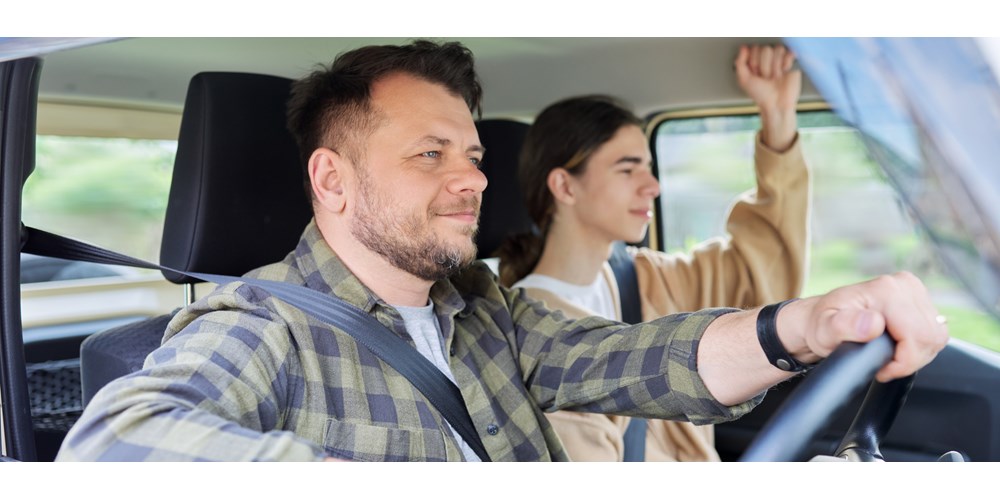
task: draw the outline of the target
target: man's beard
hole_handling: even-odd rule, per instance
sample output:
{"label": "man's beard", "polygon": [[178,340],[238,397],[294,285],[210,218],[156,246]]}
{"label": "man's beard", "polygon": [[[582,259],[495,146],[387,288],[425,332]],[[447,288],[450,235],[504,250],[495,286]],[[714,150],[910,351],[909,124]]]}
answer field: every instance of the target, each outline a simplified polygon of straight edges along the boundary
{"label": "man's beard", "polygon": [[445,207],[432,207],[427,219],[422,220],[418,213],[403,215],[401,220],[390,220],[394,211],[388,208],[392,205],[376,193],[368,178],[367,173],[359,173],[359,199],[350,232],[366,247],[382,256],[392,265],[424,280],[437,281],[445,279],[464,269],[475,259],[476,249],[472,242],[479,225],[470,226],[468,233],[470,244],[465,248],[449,247],[435,235],[424,221],[437,214],[473,210],[478,220],[479,204],[477,198],[470,198],[466,201]]}

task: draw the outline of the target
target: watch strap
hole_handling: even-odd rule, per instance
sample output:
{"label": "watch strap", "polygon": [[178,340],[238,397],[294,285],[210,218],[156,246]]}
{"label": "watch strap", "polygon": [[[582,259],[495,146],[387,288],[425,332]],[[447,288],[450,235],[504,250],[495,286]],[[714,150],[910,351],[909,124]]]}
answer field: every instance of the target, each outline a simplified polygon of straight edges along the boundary
{"label": "watch strap", "polygon": [[788,372],[801,372],[813,366],[799,362],[783,346],[777,334],[776,320],[778,312],[786,305],[799,299],[790,299],[777,303],[768,305],[759,310],[756,324],[757,336],[762,349],[769,362],[778,369]]}

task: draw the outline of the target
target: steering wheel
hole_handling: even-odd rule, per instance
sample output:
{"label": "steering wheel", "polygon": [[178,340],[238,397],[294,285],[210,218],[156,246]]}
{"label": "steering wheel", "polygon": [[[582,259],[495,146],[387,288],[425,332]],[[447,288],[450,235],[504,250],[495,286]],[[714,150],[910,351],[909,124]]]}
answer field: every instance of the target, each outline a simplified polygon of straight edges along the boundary
{"label": "steering wheel", "polygon": [[[895,342],[887,333],[868,343],[844,343],[817,367],[813,369],[785,401],[751,443],[739,461],[790,461],[799,460],[807,446],[854,394],[873,378],[874,374],[892,358]],[[877,445],[887,432],[903,404],[913,382],[913,375],[884,384],[873,382],[869,391],[851,426],[837,450],[836,456],[855,461],[878,461],[883,459]]]}

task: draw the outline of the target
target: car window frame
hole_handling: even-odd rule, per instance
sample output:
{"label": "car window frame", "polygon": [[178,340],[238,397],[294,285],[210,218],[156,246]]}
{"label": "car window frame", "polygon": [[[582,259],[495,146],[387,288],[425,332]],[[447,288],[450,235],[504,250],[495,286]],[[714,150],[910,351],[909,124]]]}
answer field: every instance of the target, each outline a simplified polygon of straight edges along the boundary
{"label": "car window frame", "polygon": [[0,212],[0,282],[0,304],[3,309],[0,320],[0,408],[7,410],[0,414],[0,428],[4,429],[0,441],[0,456],[22,461],[35,461],[36,448],[30,411],[24,411],[30,408],[21,324],[19,271],[22,228],[20,217],[21,192],[23,184],[34,164],[37,96],[41,70],[41,59],[36,57],[2,62],[0,66],[0,149]]}

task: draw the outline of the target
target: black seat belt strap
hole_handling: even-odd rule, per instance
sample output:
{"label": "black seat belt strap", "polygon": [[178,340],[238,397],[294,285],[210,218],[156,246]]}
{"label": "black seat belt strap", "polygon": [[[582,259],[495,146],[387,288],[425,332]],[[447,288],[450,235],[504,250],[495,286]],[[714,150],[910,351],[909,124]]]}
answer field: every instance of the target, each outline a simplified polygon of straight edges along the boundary
{"label": "black seat belt strap", "polygon": [[608,261],[614,274],[618,287],[623,321],[630,324],[637,324],[642,322],[641,313],[641,301],[639,295],[638,282],[633,259],[626,249],[626,245],[622,241],[613,243],[613,249]]}
{"label": "black seat belt strap", "polygon": [[482,461],[490,461],[481,438],[475,428],[458,387],[430,362],[402,339],[362,310],[336,297],[294,284],[274,281],[181,271],[151,263],[37,229],[25,227],[22,233],[22,252],[45,256],[98,263],[166,270],[222,285],[237,281],[261,288],[325,323],[338,326],[355,340],[409,380],[435,407]]}
{"label": "black seat belt strap", "polygon": [[[639,295],[638,282],[633,259],[629,254],[624,243],[619,241],[614,243],[612,252],[608,260],[614,274],[618,287],[623,322],[635,324],[642,322],[641,313],[641,303]],[[648,422],[641,418],[632,418],[623,436],[624,454],[624,462],[641,462],[645,460],[645,448]]]}

